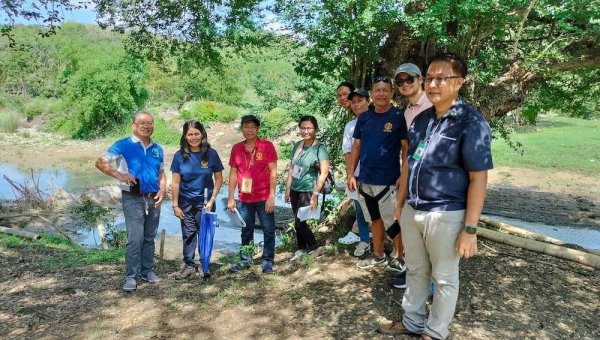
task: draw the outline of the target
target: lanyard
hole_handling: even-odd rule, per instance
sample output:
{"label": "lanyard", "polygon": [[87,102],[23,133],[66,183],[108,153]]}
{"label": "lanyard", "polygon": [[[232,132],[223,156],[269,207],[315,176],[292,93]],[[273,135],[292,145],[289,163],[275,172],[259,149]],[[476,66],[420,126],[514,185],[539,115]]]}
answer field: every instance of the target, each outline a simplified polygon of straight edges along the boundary
{"label": "lanyard", "polygon": [[256,152],[258,148],[258,138],[255,142],[255,143],[250,156],[250,163],[248,164],[247,154],[246,149],[244,144],[244,158],[246,166],[247,170],[248,169],[254,165],[254,161]]}

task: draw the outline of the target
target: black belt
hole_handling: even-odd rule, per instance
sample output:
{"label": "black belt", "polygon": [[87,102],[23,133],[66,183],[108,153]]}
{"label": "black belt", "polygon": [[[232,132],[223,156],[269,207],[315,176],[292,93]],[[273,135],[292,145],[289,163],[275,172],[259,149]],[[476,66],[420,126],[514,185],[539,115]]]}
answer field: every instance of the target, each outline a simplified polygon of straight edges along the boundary
{"label": "black belt", "polygon": [[127,191],[122,190],[122,194],[129,195],[129,196],[144,197],[152,197],[156,196],[157,192],[145,193],[144,194],[140,193],[134,193]]}

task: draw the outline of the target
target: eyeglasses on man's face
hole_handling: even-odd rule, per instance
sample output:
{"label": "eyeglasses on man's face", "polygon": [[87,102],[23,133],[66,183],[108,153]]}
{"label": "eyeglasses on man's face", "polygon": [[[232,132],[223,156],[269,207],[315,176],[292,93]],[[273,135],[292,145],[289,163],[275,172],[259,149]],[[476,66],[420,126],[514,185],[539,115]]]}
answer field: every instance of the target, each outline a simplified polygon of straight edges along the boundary
{"label": "eyeglasses on man's face", "polygon": [[142,121],[138,122],[135,122],[133,123],[139,126],[146,127],[144,126],[152,127],[154,126],[154,122],[150,121]]}
{"label": "eyeglasses on man's face", "polygon": [[402,87],[405,83],[408,84],[413,84],[415,80],[415,77],[413,76],[409,76],[406,78],[395,77],[395,82],[398,87]]}
{"label": "eyeglasses on man's face", "polygon": [[431,84],[434,80],[436,84],[445,84],[447,80],[447,79],[462,78],[462,76],[426,76],[424,80],[425,84]]}

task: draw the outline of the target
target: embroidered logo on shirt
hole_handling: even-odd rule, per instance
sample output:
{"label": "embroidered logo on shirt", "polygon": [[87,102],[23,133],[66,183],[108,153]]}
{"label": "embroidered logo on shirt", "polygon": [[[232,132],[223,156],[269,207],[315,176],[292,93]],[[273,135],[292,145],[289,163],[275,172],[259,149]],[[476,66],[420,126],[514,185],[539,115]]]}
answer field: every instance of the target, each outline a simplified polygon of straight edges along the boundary
{"label": "embroidered logo on shirt", "polygon": [[385,124],[384,127],[384,132],[391,132],[391,130],[393,126],[393,124],[389,122]]}
{"label": "embroidered logo on shirt", "polygon": [[261,152],[257,152],[256,155],[256,159],[258,160],[262,160],[264,156],[265,155]]}
{"label": "embroidered logo on shirt", "polygon": [[157,158],[161,157],[160,156],[158,149],[155,148],[153,149],[152,150],[153,157]]}
{"label": "embroidered logo on shirt", "polygon": [[205,160],[201,162],[201,167],[203,168],[207,168],[208,166],[208,161]]}

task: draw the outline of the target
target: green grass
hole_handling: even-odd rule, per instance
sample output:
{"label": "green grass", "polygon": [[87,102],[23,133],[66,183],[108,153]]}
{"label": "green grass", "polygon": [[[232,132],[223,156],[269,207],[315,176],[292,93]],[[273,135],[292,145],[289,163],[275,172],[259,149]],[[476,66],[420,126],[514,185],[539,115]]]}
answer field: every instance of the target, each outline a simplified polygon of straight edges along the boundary
{"label": "green grass", "polygon": [[87,249],[77,245],[72,245],[64,237],[42,234],[40,242],[9,235],[0,234],[0,248],[7,248],[26,247],[32,249],[37,252],[43,253],[44,249],[51,248],[64,250],[63,251],[55,252],[50,256],[46,257],[42,260],[42,265],[48,268],[57,269],[73,267],[79,267],[96,264],[117,263],[124,261],[125,249],[111,249],[107,250],[93,249]]}
{"label": "green grass", "polygon": [[558,117],[538,118],[538,123],[534,131],[513,133],[511,137],[514,142],[520,142],[522,153],[511,149],[503,140],[494,140],[492,144],[492,152],[495,167],[505,166],[515,168],[525,168],[538,171],[551,172],[561,171],[572,172],[593,177],[599,177],[600,159],[600,120],[585,120],[576,118]]}
{"label": "green grass", "polygon": [[0,109],[0,132],[13,133],[17,131],[21,117],[22,117],[20,113],[14,110]]}

